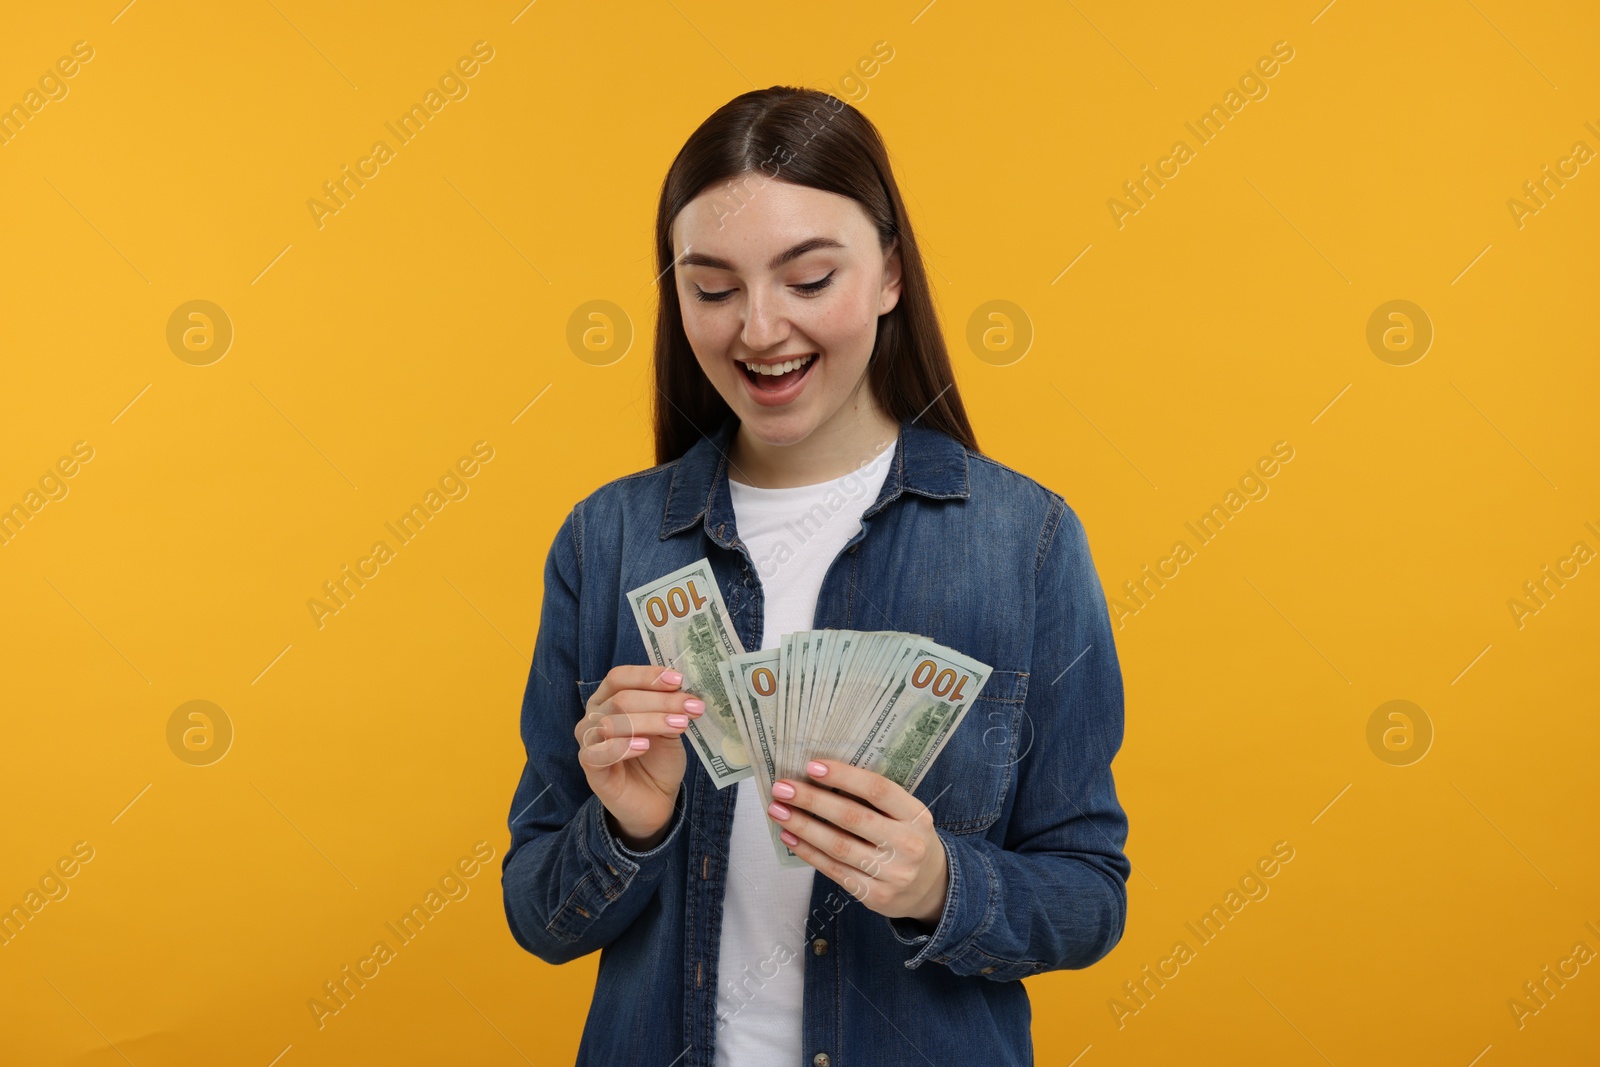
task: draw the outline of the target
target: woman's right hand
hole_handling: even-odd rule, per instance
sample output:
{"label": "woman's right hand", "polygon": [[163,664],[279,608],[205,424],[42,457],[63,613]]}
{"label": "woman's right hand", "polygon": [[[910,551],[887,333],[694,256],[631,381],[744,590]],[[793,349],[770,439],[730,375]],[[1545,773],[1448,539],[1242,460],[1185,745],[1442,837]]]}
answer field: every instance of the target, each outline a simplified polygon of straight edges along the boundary
{"label": "woman's right hand", "polygon": [[690,719],[704,714],[704,702],[681,690],[682,673],[646,665],[619,665],[610,670],[587,702],[585,715],[578,721],[574,732],[579,744],[579,761],[591,788],[613,820],[613,829],[628,848],[645,852],[659,842],[672,816],[688,755],[680,739]]}

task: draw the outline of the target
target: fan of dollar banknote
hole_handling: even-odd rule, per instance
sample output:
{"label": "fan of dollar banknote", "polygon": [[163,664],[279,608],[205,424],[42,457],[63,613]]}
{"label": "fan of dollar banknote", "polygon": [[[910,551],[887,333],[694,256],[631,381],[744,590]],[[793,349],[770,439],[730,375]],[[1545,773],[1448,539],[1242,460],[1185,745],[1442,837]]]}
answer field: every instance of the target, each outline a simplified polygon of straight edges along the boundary
{"label": "fan of dollar banknote", "polygon": [[[718,789],[754,775],[761,789],[763,809],[771,800],[771,785],[778,778],[805,779],[804,763],[818,757],[834,759],[880,773],[910,791],[915,790],[988,679],[990,666],[920,635],[894,631],[812,630],[783,634],[777,647],[747,653],[735,632],[708,561],[702,559],[631,591],[627,595],[651,663],[683,673],[683,688],[705,701],[706,713],[690,721],[687,732],[693,749]],[[767,824],[781,866],[806,865],[780,840],[775,822]]]}

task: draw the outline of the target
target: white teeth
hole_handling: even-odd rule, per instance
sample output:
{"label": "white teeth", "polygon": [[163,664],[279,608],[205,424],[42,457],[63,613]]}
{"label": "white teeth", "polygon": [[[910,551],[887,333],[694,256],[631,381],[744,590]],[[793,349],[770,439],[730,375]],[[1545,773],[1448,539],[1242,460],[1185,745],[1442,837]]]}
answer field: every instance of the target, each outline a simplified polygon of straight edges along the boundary
{"label": "white teeth", "polygon": [[772,376],[779,375],[805,366],[815,357],[814,353],[806,356],[776,364],[766,365],[748,362],[743,364],[754,373]]}

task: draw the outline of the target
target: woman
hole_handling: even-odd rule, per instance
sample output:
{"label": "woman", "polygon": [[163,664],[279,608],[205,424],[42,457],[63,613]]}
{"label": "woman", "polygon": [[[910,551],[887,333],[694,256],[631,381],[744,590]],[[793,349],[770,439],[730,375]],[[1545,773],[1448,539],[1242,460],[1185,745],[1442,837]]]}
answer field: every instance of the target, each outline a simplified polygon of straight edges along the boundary
{"label": "woman", "polygon": [[[607,483],[570,510],[547,556],[543,613],[521,716],[527,763],[512,803],[503,881],[507,918],[518,944],[552,964],[603,950],[578,1062],[635,1066],[899,1063],[1031,1063],[1030,1005],[1021,977],[1095,963],[1120,940],[1126,914],[1126,823],[1109,766],[1123,739],[1123,686],[1105,604],[1081,523],[1059,494],[980,454],[953,379],[916,240],[877,131],[853,106],[815,91],[777,87],[736,97],[691,135],[666,175],[656,220],[660,296],[655,348],[657,466]],[[709,561],[743,648],[755,651],[799,629],[897,630],[928,636],[995,669],[914,794],[876,773],[828,759],[774,785],[770,809],[749,778],[720,790],[680,739],[704,706],[675,673],[650,666],[624,593],[703,557]],[[779,868],[768,819],[808,867]]]}

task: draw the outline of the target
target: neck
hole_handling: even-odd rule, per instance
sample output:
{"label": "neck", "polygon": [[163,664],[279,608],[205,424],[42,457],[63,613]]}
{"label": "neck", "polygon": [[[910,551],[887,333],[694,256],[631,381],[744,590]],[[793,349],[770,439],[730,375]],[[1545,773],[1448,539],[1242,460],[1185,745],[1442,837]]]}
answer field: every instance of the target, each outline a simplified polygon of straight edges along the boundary
{"label": "neck", "polygon": [[882,410],[864,381],[861,389],[827,421],[798,442],[780,446],[756,439],[741,422],[729,453],[730,479],[760,488],[784,488],[814,484],[838,478],[862,467],[886,448],[893,447],[899,431],[899,423]]}

